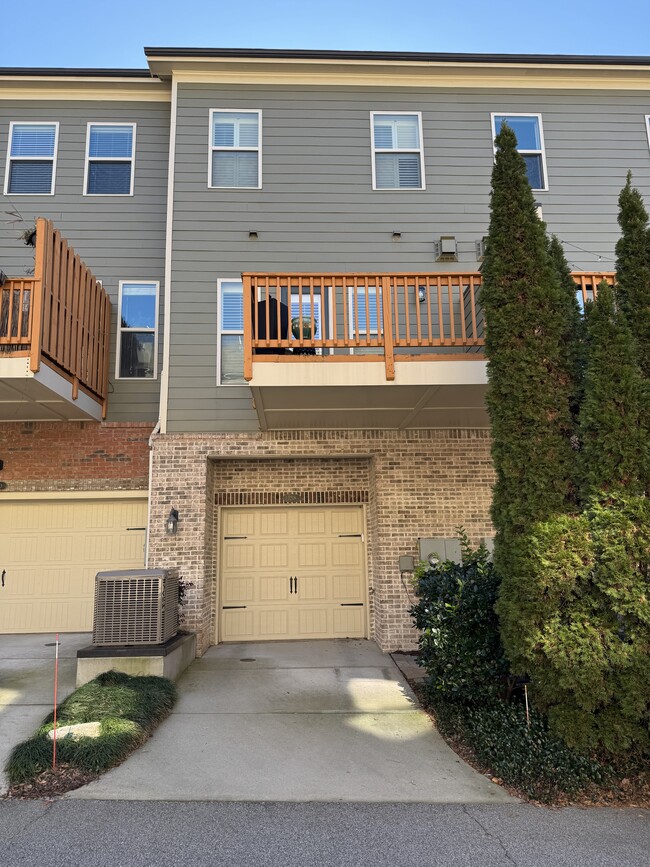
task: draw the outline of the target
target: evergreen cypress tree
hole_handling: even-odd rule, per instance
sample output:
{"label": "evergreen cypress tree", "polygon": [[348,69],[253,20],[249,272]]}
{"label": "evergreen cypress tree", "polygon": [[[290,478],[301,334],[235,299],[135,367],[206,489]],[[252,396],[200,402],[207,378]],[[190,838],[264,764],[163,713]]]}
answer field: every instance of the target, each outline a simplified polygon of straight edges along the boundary
{"label": "evergreen cypress tree", "polygon": [[[571,385],[570,406],[572,417],[577,430],[577,423],[583,392],[586,361],[585,334],[585,326],[577,298],[577,287],[571,275],[570,267],[566,259],[562,245],[557,236],[553,235],[549,242],[548,251],[559,279],[561,294],[561,306],[560,311],[565,329],[560,348]],[[574,439],[572,445],[578,446]]]}
{"label": "evergreen cypress tree", "polygon": [[648,215],[639,190],[632,187],[632,174],[628,172],[627,181],[619,196],[619,215],[618,220],[622,234],[616,246],[617,261],[616,266],[617,297],[622,311],[626,315],[628,322],[638,346],[638,357],[642,372],[646,378],[650,378],[650,232],[648,228]]}
{"label": "evergreen cypress tree", "polygon": [[485,312],[489,386],[487,398],[493,433],[493,457],[497,478],[493,501],[493,518],[498,533],[516,531],[543,517],[566,510],[570,498],[573,457],[570,440],[573,429],[569,406],[573,386],[568,377],[564,341],[567,330],[563,315],[568,305],[549,253],[544,224],[537,217],[533,195],[527,178],[524,161],[517,151],[515,134],[505,124],[496,139],[497,153],[493,174],[491,204],[492,212],[482,272],[481,303]]}
{"label": "evergreen cypress tree", "polygon": [[581,460],[581,481],[582,495],[585,502],[610,492],[644,493],[650,456],[650,433],[645,403],[647,393],[637,361],[635,344],[624,313],[616,309],[613,290],[604,281],[599,287],[595,303],[587,307],[587,332],[588,362],[586,371],[584,400],[580,416],[580,428],[582,445]]}
{"label": "evergreen cypress tree", "polygon": [[537,217],[534,199],[513,131],[504,125],[496,139],[497,151],[492,178],[491,217],[483,267],[481,301],[486,317],[486,353],[488,361],[488,383],[487,402],[492,428],[492,454],[496,475],[491,513],[496,530],[494,561],[502,580],[498,606],[504,645],[515,670],[525,671],[528,663],[527,648],[522,639],[521,621],[535,616],[530,591],[531,561],[523,536],[535,523],[572,510],[575,492],[575,454],[570,443],[576,427],[570,411],[576,388],[569,374],[565,347],[567,299],[549,252],[544,224]]}

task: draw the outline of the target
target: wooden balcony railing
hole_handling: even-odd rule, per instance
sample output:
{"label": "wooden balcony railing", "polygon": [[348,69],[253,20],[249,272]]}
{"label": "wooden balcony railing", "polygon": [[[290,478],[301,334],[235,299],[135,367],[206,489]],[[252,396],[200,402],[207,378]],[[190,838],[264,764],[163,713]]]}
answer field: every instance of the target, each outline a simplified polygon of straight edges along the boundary
{"label": "wooden balcony railing", "polygon": [[[395,379],[395,360],[468,360],[482,354],[484,343],[484,319],[479,300],[481,272],[422,274],[418,273],[364,274],[352,273],[282,274],[248,273],[242,274],[244,293],[244,378],[252,380],[254,361],[385,361],[387,381]],[[613,284],[614,273],[575,272],[573,276],[582,305],[594,297],[597,285],[603,280]]]}
{"label": "wooden balcony railing", "polygon": [[71,382],[73,399],[77,399],[79,387],[101,402],[105,417],[108,386],[109,347],[111,305],[107,294],[88,268],[47,219],[39,218],[36,223],[34,278],[9,278],[0,289],[0,356],[28,356],[31,372],[38,372],[43,361]]}

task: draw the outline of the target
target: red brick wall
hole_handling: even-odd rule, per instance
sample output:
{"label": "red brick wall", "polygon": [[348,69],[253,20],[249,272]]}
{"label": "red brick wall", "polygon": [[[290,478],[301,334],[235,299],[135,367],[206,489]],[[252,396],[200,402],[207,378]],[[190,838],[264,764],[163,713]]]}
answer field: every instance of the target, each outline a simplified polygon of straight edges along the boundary
{"label": "red brick wall", "polygon": [[139,423],[53,422],[0,423],[0,459],[5,463],[0,478],[11,491],[50,490],[81,490],[146,489],[148,485],[149,456],[148,441],[153,425],[149,422]]}

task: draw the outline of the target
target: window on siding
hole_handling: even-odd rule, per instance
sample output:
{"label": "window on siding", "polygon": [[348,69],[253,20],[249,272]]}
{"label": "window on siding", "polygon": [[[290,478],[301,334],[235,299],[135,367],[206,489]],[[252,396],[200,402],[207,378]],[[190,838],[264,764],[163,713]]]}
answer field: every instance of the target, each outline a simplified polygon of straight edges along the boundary
{"label": "window on siding", "polygon": [[54,194],[55,178],[55,169],[58,135],[58,123],[33,123],[11,122],[10,127],[8,157],[5,181],[5,194],[20,195],[50,195]]}
{"label": "window on siding", "polygon": [[211,114],[210,139],[209,186],[215,188],[261,188],[260,136],[261,118],[261,111],[229,111],[213,110]]}
{"label": "window on siding", "polygon": [[220,385],[246,384],[244,378],[243,327],[243,286],[240,280],[218,280],[219,296],[219,340],[218,381]]}
{"label": "window on siding", "polygon": [[548,189],[547,183],[542,125],[541,115],[537,114],[492,114],[493,138],[499,133],[504,122],[513,130],[517,139],[517,149],[524,159],[531,188],[536,191],[543,191]]}
{"label": "window on siding", "polygon": [[133,195],[133,168],[135,145],[135,124],[123,124],[89,123],[88,128],[84,191],[85,195]]}
{"label": "window on siding", "polygon": [[349,296],[349,321],[350,337],[354,338],[356,334],[363,336],[377,336],[383,328],[382,292],[374,286],[368,286],[367,299],[366,305],[366,287],[358,287],[356,291],[350,286],[348,290]]}
{"label": "window on siding", "polygon": [[117,345],[117,379],[155,379],[157,374],[157,332],[159,283],[155,282],[142,282],[120,281],[119,288],[119,321]]}
{"label": "window on siding", "polygon": [[383,114],[371,112],[373,189],[425,189],[421,121],[421,113],[401,113]]}

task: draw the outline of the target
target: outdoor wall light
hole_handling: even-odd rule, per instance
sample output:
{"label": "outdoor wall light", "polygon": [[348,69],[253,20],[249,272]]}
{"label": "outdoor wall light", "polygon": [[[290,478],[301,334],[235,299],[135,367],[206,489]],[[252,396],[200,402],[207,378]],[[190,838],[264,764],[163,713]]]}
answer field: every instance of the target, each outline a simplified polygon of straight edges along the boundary
{"label": "outdoor wall light", "polygon": [[426,301],[427,295],[426,286],[420,284],[417,291],[418,300],[421,304]]}
{"label": "outdoor wall light", "polygon": [[179,514],[177,509],[171,508],[169,515],[166,521],[166,531],[167,535],[177,535],[178,526]]}
{"label": "outdoor wall light", "polygon": [[427,560],[430,566],[434,567],[439,564],[440,560],[438,556],[435,552],[433,552],[428,555]]}

